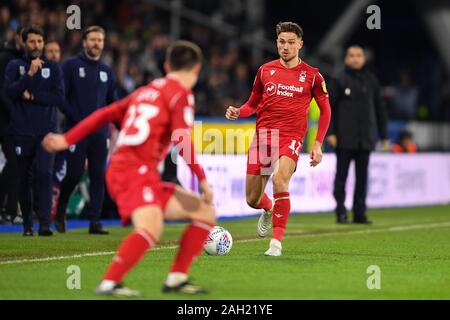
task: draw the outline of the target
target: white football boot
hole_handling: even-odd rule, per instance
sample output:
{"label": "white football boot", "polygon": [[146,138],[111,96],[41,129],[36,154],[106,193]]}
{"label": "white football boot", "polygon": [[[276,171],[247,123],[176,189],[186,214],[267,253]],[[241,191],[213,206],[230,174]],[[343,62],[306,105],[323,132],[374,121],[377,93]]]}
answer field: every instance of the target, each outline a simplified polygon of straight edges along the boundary
{"label": "white football boot", "polygon": [[136,291],[123,286],[123,284],[116,284],[111,281],[106,280],[106,282],[104,279],[95,292],[96,294],[102,296],[128,297],[132,298],[133,297],[140,297],[143,295],[138,291]]}
{"label": "white football boot", "polygon": [[266,256],[281,256],[282,254],[282,247],[281,242],[276,239],[271,239],[269,249],[263,254]]}
{"label": "white football boot", "polygon": [[258,221],[257,228],[257,232],[260,237],[266,237],[272,227],[272,215],[274,206],[274,202],[272,200],[272,208],[269,210],[264,210],[260,217]]}

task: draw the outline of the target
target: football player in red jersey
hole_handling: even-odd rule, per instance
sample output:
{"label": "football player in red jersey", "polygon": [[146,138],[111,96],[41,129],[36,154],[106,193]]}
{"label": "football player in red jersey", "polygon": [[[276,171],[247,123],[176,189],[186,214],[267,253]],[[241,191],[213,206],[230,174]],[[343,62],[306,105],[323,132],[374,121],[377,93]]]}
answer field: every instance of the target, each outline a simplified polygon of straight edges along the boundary
{"label": "football player in red jersey", "polygon": [[[266,236],[273,225],[273,233],[269,248],[264,254],[270,256],[281,256],[281,243],[286,227],[290,211],[289,182],[296,169],[299,153],[307,130],[308,112],[310,103],[313,97],[319,106],[320,112],[318,131],[310,156],[310,165],[314,167],[318,165],[322,159],[321,145],[329,125],[331,114],[328,95],[324,79],[317,68],[311,67],[299,58],[299,51],[303,45],[303,30],[298,24],[291,22],[280,22],[276,27],[278,51],[280,58],[262,65],[256,75],[251,95],[248,101],[239,108],[230,105],[226,112],[226,119],[233,120],[244,117],[248,117],[256,113],[256,133],[250,146],[248,156],[246,182],[246,199],[249,206],[264,210],[258,222],[257,233],[262,237]],[[264,191],[269,178],[272,173],[273,191],[273,202]]]}
{"label": "football player in red jersey", "polygon": [[[96,292],[101,295],[136,296],[139,292],[124,287],[122,281],[124,277],[159,239],[163,231],[163,220],[188,220],[192,222],[181,237],[179,249],[163,287],[163,292],[179,292],[193,294],[206,292],[203,288],[190,284],[188,277],[188,271],[193,261],[200,253],[210,229],[214,226],[216,213],[212,205],[213,193],[207,182],[203,169],[195,161],[190,132],[194,119],[194,99],[191,89],[197,81],[201,67],[202,55],[200,48],[191,42],[177,41],[168,48],[165,66],[167,76],[153,81],[147,85],[140,88],[125,98],[95,112],[78,124],[64,135],[48,134],[42,143],[48,151],[61,151],[78,142],[110,122],[120,123],[121,127],[116,150],[112,156],[106,175],[106,181],[109,193],[118,206],[120,215],[124,224],[132,223],[135,229],[122,242],[116,254]],[[176,143],[180,153],[199,179],[202,197],[187,191],[172,183],[162,182],[157,169],[158,163],[166,157],[167,151],[171,143]]]}

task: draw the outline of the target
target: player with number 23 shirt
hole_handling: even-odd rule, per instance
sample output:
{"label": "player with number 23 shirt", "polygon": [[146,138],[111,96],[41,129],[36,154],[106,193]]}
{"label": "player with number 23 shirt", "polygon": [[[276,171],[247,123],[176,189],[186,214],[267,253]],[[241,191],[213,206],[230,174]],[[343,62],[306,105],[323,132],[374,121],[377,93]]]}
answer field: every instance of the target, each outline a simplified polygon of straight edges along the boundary
{"label": "player with number 23 shirt", "polygon": [[[147,85],[140,88],[127,97],[95,112],[75,126],[64,135],[48,134],[42,143],[48,151],[62,151],[111,122],[120,123],[121,127],[117,143],[117,148],[112,156],[106,175],[106,181],[109,193],[118,206],[120,216],[124,224],[133,223],[135,229],[122,242],[116,254],[96,292],[101,295],[136,296],[139,292],[124,287],[122,281],[124,277],[148,251],[156,244],[162,233],[164,220],[187,220],[191,222],[181,237],[179,249],[163,287],[163,292],[179,292],[189,294],[205,293],[204,289],[191,283],[188,278],[188,271],[195,258],[201,253],[205,239],[215,223],[215,210],[212,205],[213,193],[206,180],[205,174],[200,165],[196,163],[190,133],[194,120],[194,99],[191,89],[197,81],[201,67],[202,55],[200,48],[191,42],[177,41],[167,49],[165,68],[168,76],[153,81]],[[162,182],[157,169],[159,162],[165,158],[171,142],[178,146],[179,152],[199,179],[202,197],[187,191],[172,183]]]}

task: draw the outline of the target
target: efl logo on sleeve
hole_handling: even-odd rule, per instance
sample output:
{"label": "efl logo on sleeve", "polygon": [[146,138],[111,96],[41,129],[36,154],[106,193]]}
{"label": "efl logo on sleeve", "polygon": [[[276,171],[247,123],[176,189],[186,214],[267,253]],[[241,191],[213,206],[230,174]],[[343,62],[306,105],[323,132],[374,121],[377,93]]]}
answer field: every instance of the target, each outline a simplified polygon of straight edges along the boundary
{"label": "efl logo on sleeve", "polygon": [[190,106],[194,106],[195,104],[195,98],[193,94],[189,94],[187,97],[188,101],[188,103]]}
{"label": "efl logo on sleeve", "polygon": [[188,126],[192,127],[194,123],[194,112],[192,107],[188,106],[186,106],[183,111],[184,121]]}
{"label": "efl logo on sleeve", "polygon": [[321,85],[322,87],[323,92],[326,93],[327,93],[327,90],[325,81],[323,81]]}

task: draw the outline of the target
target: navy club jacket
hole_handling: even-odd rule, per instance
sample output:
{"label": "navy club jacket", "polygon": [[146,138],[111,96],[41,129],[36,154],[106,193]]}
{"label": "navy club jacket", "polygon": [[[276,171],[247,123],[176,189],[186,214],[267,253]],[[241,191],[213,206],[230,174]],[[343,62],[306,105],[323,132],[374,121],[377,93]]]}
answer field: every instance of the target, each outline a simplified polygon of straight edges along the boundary
{"label": "navy club jacket", "polygon": [[[62,63],[62,67],[66,92],[66,100],[63,108],[63,112],[67,117],[67,129],[69,129],[95,111],[117,100],[116,85],[114,75],[111,68],[100,60],[96,61],[88,59],[83,51],[76,56],[69,58]],[[108,128],[104,127],[100,131],[103,135],[108,136]]]}
{"label": "navy club jacket", "polygon": [[[6,67],[4,88],[13,103],[9,133],[13,135],[34,136],[44,135],[49,132],[54,132],[57,128],[57,107],[61,107],[64,102],[64,84],[61,70],[58,63],[40,58],[45,61],[41,69],[32,77],[27,74],[31,63],[30,59],[23,57],[17,59],[11,60]],[[34,100],[25,100],[21,97],[26,89],[34,96]]]}

